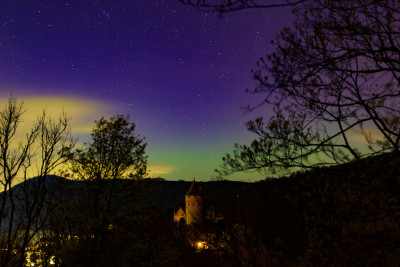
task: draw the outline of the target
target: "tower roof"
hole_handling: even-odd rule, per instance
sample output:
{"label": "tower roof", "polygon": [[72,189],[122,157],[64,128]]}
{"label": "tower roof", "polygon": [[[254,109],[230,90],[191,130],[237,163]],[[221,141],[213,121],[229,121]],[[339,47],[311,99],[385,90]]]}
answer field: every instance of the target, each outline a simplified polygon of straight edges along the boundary
{"label": "tower roof", "polygon": [[176,213],[173,214],[176,216],[185,216],[186,215],[181,206]]}
{"label": "tower roof", "polygon": [[188,195],[200,195],[201,193],[195,181],[194,179],[187,193],[185,194]]}

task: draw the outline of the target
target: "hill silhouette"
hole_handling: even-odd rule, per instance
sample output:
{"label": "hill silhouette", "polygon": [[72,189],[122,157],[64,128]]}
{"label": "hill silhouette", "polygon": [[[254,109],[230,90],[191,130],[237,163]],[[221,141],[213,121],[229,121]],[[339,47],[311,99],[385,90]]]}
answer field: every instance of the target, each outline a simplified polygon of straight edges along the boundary
{"label": "hill silhouette", "polygon": [[[192,182],[190,181],[170,181],[162,179],[145,179],[142,181],[149,184],[152,188],[152,192],[149,198],[144,201],[148,204],[151,204],[163,209],[172,209],[184,205],[184,198]],[[68,179],[55,175],[50,175],[46,177],[46,186],[48,191],[62,193],[62,190],[82,188],[86,186],[87,182],[83,181]],[[228,191],[237,189],[248,184],[244,182],[228,181],[211,181],[207,182],[196,182],[204,195],[210,197],[218,191]],[[32,188],[37,184],[37,176],[26,181],[26,186],[22,183],[16,185],[12,188],[16,193],[21,192],[23,187]],[[135,182],[127,179],[122,179],[118,182],[123,183]]]}
{"label": "hill silhouette", "polygon": [[224,204],[227,211],[225,217],[226,224],[233,234],[239,224],[246,230],[245,234],[231,235],[229,240],[218,240],[226,247],[231,243],[233,252],[235,245],[242,244],[244,250],[240,249],[230,256],[238,258],[252,266],[291,266],[295,265],[306,266],[396,266],[400,259],[400,158],[393,154],[384,154],[339,166],[320,168],[294,174],[289,177],[277,179],[269,179],[249,184],[238,191],[238,197],[225,198]]}

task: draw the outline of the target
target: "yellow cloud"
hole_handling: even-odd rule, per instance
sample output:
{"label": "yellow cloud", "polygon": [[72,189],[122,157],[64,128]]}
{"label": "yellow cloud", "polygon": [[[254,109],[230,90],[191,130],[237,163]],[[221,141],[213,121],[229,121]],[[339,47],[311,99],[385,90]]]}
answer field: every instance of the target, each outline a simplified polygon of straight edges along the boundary
{"label": "yellow cloud", "polygon": [[[33,96],[25,95],[22,97],[17,97],[17,101],[23,101],[23,108],[26,110],[22,117],[22,121],[17,130],[16,134],[12,140],[11,146],[13,150],[18,148],[20,142],[25,143],[26,136],[30,131],[37,118],[41,116],[44,109],[47,117],[57,119],[64,111],[71,119],[70,124],[72,133],[76,138],[79,134],[79,142],[85,142],[85,139],[92,130],[94,126],[94,121],[104,116],[106,117],[114,112],[111,105],[100,101],[91,101],[72,97],[52,96]],[[40,153],[32,158],[31,166],[28,171],[28,176],[34,177],[40,169]],[[9,98],[8,96],[0,96],[0,110],[3,111],[7,107]],[[16,181],[17,182],[21,181],[19,177]],[[34,149],[37,149],[36,144]]]}
{"label": "yellow cloud", "polygon": [[154,177],[161,176],[167,174],[169,174],[177,170],[178,169],[170,165],[155,163],[149,163],[148,166],[150,177]]}
{"label": "yellow cloud", "polygon": [[[93,101],[69,97],[45,96],[26,96],[28,97],[18,98],[18,101],[23,101],[26,112],[23,117],[23,123],[22,128],[28,129],[42,113],[45,109],[47,116],[57,118],[64,111],[71,120],[71,129],[73,134],[85,134],[90,133],[94,125],[94,120],[98,120],[101,116],[106,116],[112,112],[111,105],[98,101]],[[1,110],[7,105],[8,97],[2,97],[0,101]]]}

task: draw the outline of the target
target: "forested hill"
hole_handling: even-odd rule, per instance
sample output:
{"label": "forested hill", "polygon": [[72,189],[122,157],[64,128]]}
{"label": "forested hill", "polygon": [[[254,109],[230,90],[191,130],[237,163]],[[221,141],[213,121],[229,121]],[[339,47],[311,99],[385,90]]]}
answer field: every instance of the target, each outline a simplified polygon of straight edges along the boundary
{"label": "forested hill", "polygon": [[[180,206],[184,207],[185,195],[189,189],[192,182],[190,181],[169,181],[161,179],[154,180],[150,179],[144,182],[149,182],[148,186],[150,189],[150,194],[146,193],[147,197],[146,203],[158,206],[159,208],[174,209]],[[223,181],[210,181],[208,182],[196,182],[206,199],[212,198],[216,192],[224,191],[226,192],[239,190],[237,189],[248,184],[243,182]],[[56,193],[61,194],[62,191],[67,189],[76,189],[84,187],[85,183],[81,181],[66,179],[62,177],[54,175],[51,175],[46,178],[46,184],[47,190]],[[27,181],[26,188],[34,188],[37,184],[38,180],[37,178],[33,178]],[[17,191],[22,190],[23,184],[18,184],[12,188]],[[121,180],[121,182],[127,182],[127,180]]]}
{"label": "forested hill", "polygon": [[398,266],[400,257],[400,158],[392,153],[329,168],[316,168],[312,170],[295,174],[287,178],[269,179],[256,183],[252,183],[240,190],[240,201],[234,198],[224,200],[234,207],[225,218],[232,225],[245,225],[247,229],[251,229],[251,236],[239,236],[237,243],[247,244],[246,251],[254,251],[254,255],[242,255],[243,257],[256,258],[259,254],[260,244],[271,258],[261,259],[252,266],[263,266],[267,262],[279,262],[283,265],[290,266]]}

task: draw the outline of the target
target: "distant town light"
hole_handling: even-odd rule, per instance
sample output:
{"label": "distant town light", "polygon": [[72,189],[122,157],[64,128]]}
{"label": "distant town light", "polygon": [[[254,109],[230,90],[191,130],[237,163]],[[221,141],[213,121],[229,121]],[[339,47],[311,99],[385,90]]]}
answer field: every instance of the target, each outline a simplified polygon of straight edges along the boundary
{"label": "distant town light", "polygon": [[49,265],[50,264],[51,265],[55,265],[55,256],[52,256],[50,259]]}

